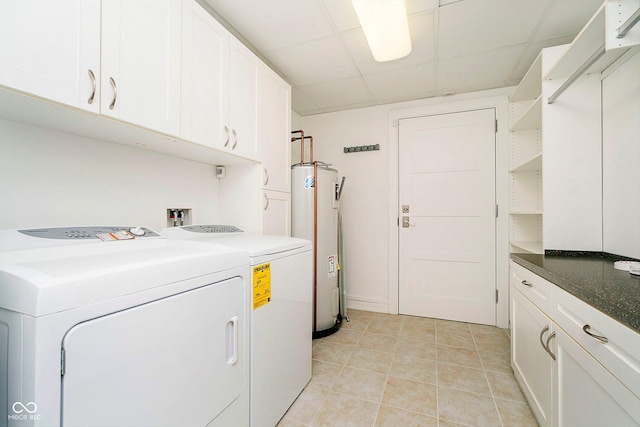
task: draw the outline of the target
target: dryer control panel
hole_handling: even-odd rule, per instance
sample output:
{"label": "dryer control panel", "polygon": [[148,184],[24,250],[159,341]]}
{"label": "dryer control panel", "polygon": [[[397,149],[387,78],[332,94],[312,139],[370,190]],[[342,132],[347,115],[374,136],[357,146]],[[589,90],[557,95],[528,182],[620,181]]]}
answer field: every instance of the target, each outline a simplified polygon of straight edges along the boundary
{"label": "dryer control panel", "polygon": [[21,233],[33,237],[53,239],[98,239],[105,240],[103,236],[112,236],[117,237],[110,240],[120,240],[128,238],[155,237],[161,237],[158,233],[150,229],[142,227],[110,226],[89,226],[87,227],[71,227],[45,228],[18,230]]}
{"label": "dryer control panel", "polygon": [[234,226],[224,225],[194,225],[190,226],[186,226],[180,227],[187,231],[195,232],[200,233],[231,233],[242,232],[244,231]]}

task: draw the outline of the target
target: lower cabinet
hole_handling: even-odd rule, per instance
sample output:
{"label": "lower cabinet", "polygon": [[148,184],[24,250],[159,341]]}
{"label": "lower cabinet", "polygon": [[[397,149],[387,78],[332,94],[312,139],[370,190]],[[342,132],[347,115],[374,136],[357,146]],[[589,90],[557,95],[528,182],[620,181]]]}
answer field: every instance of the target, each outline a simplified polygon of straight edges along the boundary
{"label": "lower cabinet", "polygon": [[[603,318],[601,313],[560,289],[553,289],[550,296],[554,309],[550,312],[547,307],[538,306],[516,287],[524,273],[529,275],[527,287],[532,289],[548,287],[549,282],[512,262],[510,296],[511,301],[512,363],[514,374],[540,426],[586,427],[627,426],[640,426],[640,397],[633,391],[640,382],[640,351],[640,335],[610,318]],[[586,338],[597,342],[597,346],[605,346],[608,351],[583,345]],[[595,332],[606,331],[609,338],[601,337],[601,341],[594,337]],[[568,317],[579,323],[581,328],[575,329],[567,321]],[[586,317],[580,321],[577,312]],[[613,358],[612,354],[618,354],[618,359]],[[565,317],[555,314],[563,312]]]}
{"label": "lower cabinet", "polygon": [[553,384],[553,360],[546,349],[544,342],[551,336],[551,320],[512,285],[511,290],[511,316],[512,340],[511,344],[512,362],[515,377],[527,399],[534,415],[541,426],[551,425],[553,406],[552,396]]}
{"label": "lower cabinet", "polygon": [[610,426],[640,426],[640,400],[627,388],[595,359],[591,356],[560,328],[556,329],[556,361],[554,365],[554,393],[557,404],[553,425],[560,426],[591,426],[595,427]]}

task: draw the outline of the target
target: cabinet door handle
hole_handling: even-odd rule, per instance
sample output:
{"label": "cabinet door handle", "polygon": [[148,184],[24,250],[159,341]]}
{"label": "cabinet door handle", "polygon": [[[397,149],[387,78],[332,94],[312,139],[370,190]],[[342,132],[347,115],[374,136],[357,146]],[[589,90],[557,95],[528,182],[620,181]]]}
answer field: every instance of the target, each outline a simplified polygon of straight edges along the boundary
{"label": "cabinet door handle", "polygon": [[582,329],[588,335],[598,340],[603,343],[608,343],[608,339],[604,336],[597,335],[590,332],[590,325],[586,324],[585,324]]}
{"label": "cabinet door handle", "polygon": [[234,137],[234,144],[232,146],[232,150],[235,149],[238,143],[238,140],[237,133],[235,129],[234,130],[233,128],[232,133]]}
{"label": "cabinet door handle", "polygon": [[92,70],[88,68],[88,73],[92,83],[92,92],[89,98],[88,99],[88,104],[92,104],[93,103],[96,91],[96,81],[95,76]]}
{"label": "cabinet door handle", "polygon": [[228,147],[227,146],[230,140],[229,128],[226,126],[224,126],[224,130],[226,134],[226,140],[224,144],[224,147]]}
{"label": "cabinet door handle", "polygon": [[549,345],[551,340],[556,336],[556,332],[555,331],[547,338],[545,348],[546,346],[546,350],[551,357],[555,362],[556,359],[556,355],[552,353],[552,352]]}
{"label": "cabinet door handle", "polygon": [[263,209],[264,210],[266,211],[267,210],[269,206],[269,202],[270,202],[268,197],[266,193],[264,195],[265,201],[266,199],[266,204]]}
{"label": "cabinet door handle", "polygon": [[265,186],[267,185],[269,181],[269,176],[268,171],[265,167],[264,169],[265,176],[265,180],[263,185]]}
{"label": "cabinet door handle", "polygon": [[114,107],[117,99],[117,88],[115,80],[111,77],[110,76],[109,80],[113,90],[114,96],[113,94],[113,99],[110,105],[109,104],[109,109],[113,110]]}
{"label": "cabinet door handle", "polygon": [[539,338],[540,343],[543,348],[548,353],[549,351],[544,342],[543,339],[544,334],[549,330],[549,326],[547,324],[541,331]]}
{"label": "cabinet door handle", "polygon": [[526,286],[529,287],[533,287],[533,284],[529,282],[526,280],[522,280],[521,283]]}

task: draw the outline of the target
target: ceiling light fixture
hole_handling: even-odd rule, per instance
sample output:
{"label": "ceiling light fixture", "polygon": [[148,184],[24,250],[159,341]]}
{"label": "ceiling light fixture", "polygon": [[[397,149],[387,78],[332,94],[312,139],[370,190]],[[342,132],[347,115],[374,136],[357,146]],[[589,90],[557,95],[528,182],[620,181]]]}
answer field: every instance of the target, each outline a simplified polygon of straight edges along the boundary
{"label": "ceiling light fixture", "polygon": [[405,4],[405,0],[351,0],[363,30],[374,59],[379,62],[391,61],[408,55],[412,49]]}

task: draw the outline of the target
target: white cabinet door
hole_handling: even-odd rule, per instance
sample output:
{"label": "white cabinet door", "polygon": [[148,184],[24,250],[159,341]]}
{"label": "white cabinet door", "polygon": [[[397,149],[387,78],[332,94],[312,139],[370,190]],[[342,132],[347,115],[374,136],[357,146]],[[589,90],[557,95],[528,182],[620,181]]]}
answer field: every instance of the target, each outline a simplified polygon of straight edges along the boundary
{"label": "white cabinet door", "polygon": [[[228,31],[221,25],[195,1],[183,1],[183,36],[182,45],[181,138],[215,148],[223,149],[225,142],[230,149],[230,142],[228,125],[229,67],[229,47],[230,37]],[[223,130],[227,125],[227,131]]]}
{"label": "white cabinet door", "polygon": [[291,194],[285,192],[269,191],[263,190],[262,195],[261,233],[263,234],[291,236]]}
{"label": "white cabinet door", "polygon": [[561,427],[569,427],[576,426],[587,427],[616,426],[640,426],[640,399],[636,396],[562,330],[558,328],[555,340],[557,345],[554,351],[557,358],[556,366],[554,370],[555,394],[557,398],[557,406],[554,425]]}
{"label": "white cabinet door", "polygon": [[102,90],[101,113],[131,123],[171,135],[179,135],[180,119],[181,21],[181,0],[102,0]]}
{"label": "white cabinet door", "polygon": [[528,401],[532,411],[541,426],[552,426],[553,397],[552,393],[553,389],[552,378],[553,360],[543,346],[551,333],[552,322],[536,307],[513,286],[509,289],[511,294],[512,366],[516,379]]}
{"label": "white cabinet door", "polygon": [[97,92],[100,76],[100,0],[80,0],[60,2],[45,0],[13,1],[5,0],[0,2],[0,85],[66,104],[96,112],[100,110]]}
{"label": "white cabinet door", "polygon": [[290,172],[291,167],[291,87],[274,72],[265,66],[261,69],[259,113],[259,138],[260,156],[262,163],[262,188],[278,191],[291,192]]}
{"label": "white cabinet door", "polygon": [[235,38],[231,38],[230,49],[230,85],[229,106],[230,124],[229,128],[231,135],[229,144],[232,152],[241,156],[249,158],[258,158],[258,140],[257,136],[258,124],[258,96],[259,74],[261,62],[254,54]]}

